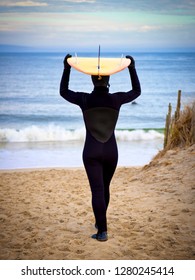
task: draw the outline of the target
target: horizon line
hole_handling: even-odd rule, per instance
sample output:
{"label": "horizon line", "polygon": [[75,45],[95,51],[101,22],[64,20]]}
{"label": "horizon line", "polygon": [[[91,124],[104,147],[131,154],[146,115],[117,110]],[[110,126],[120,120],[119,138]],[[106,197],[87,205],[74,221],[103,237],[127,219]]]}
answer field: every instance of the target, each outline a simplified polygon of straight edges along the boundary
{"label": "horizon line", "polygon": [[[30,52],[34,53],[41,52],[48,52],[52,53],[61,52],[68,53],[66,52],[77,53],[93,53],[97,52],[98,54],[98,48],[97,46],[97,51],[92,48],[81,48],[76,50],[75,48],[71,48],[55,47],[48,47],[50,48],[45,47],[41,47],[35,46],[37,47],[29,46],[18,45],[4,44],[0,44],[0,53],[12,53],[16,52],[17,53],[22,52],[20,53],[26,52]],[[136,53],[142,53],[147,52],[145,53],[154,52],[162,52],[160,53],[166,52],[164,53],[170,52],[168,53],[175,52],[191,52],[191,53],[195,52],[195,48],[191,47],[183,47],[173,48],[169,47],[163,48],[135,48],[131,48],[131,50],[127,48],[125,49],[121,47],[121,49],[118,48],[114,50],[109,50],[109,47],[104,47],[106,48],[100,52],[103,53],[115,53],[122,52],[126,53],[130,51]]]}

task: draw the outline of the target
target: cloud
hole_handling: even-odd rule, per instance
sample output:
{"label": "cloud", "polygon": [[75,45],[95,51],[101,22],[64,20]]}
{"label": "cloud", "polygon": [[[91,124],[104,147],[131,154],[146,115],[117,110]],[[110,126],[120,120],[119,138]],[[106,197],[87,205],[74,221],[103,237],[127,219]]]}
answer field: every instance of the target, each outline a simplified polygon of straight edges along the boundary
{"label": "cloud", "polygon": [[[48,33],[57,33],[63,32],[64,34],[68,33],[81,32],[84,34],[91,32],[100,33],[116,32],[117,34],[123,32],[141,32],[148,33],[160,30],[174,29],[180,29],[184,22],[181,22],[180,17],[176,16],[173,17],[169,16],[164,17],[155,15],[156,16],[142,14],[118,13],[71,13],[25,13],[5,13],[1,15],[0,24],[0,31],[9,31],[14,30],[20,32],[29,30],[30,34],[36,27],[36,32],[38,33],[42,30]],[[192,22],[186,20],[185,25]]]}
{"label": "cloud", "polygon": [[154,30],[158,30],[162,29],[162,26],[147,25],[145,25],[141,26],[138,30],[141,32],[149,32]]}
{"label": "cloud", "polygon": [[1,1],[0,6],[7,7],[43,7],[48,6],[48,4],[44,2],[43,3],[39,2],[31,1],[22,1],[18,2],[2,2]]}
{"label": "cloud", "polygon": [[132,12],[153,13],[161,15],[188,15],[195,16],[195,1],[193,0],[155,0],[130,0],[114,0],[110,1],[102,0],[30,0],[0,0],[0,12],[16,12],[20,11],[23,12],[27,11],[33,12],[42,11],[44,6],[44,12],[52,13],[73,12],[84,12],[88,13],[93,12]]}
{"label": "cloud", "polygon": [[64,2],[75,3],[94,3],[97,1],[95,0],[64,0]]}
{"label": "cloud", "polygon": [[[127,47],[136,46],[143,47],[148,46],[183,46],[188,45],[194,46],[193,36],[195,19],[194,15],[186,14],[172,13],[173,6],[169,7],[170,13],[162,13],[162,6],[157,12],[156,5],[148,7],[151,1],[137,0],[139,4],[136,10],[135,1],[123,0],[116,7],[117,0],[112,0],[112,5],[104,0],[63,0],[59,1],[51,0],[43,0],[25,1],[9,0],[5,1],[9,7],[3,7],[0,18],[0,32],[1,42],[5,44],[18,44],[35,46],[56,47],[62,47],[68,49],[72,46],[78,49],[80,46],[88,48],[96,47],[100,44],[108,49],[115,47],[121,48],[121,46]],[[176,0],[177,3],[184,3],[183,0]],[[169,0],[165,0],[166,4],[173,2]],[[130,9],[130,4],[134,5],[134,9]],[[0,7],[4,6],[1,0],[0,0]],[[123,11],[119,10],[121,6]],[[160,0],[155,0],[159,3]]]}

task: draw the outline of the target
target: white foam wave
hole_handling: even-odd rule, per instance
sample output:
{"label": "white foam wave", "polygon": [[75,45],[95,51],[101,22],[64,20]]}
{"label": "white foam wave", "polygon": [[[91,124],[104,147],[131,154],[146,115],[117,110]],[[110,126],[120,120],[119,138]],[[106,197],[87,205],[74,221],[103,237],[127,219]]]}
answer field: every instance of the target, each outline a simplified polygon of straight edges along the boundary
{"label": "white foam wave", "polygon": [[157,131],[153,130],[149,130],[147,131],[143,130],[139,129],[141,130],[131,130],[133,131],[125,130],[119,130],[115,132],[117,140],[122,141],[135,141],[148,140],[159,139],[163,139],[163,134]]}
{"label": "white foam wave", "polygon": [[3,142],[29,142],[60,141],[79,140],[83,140],[84,138],[85,132],[84,128],[79,129],[75,130],[67,130],[59,126],[56,126],[50,125],[46,127],[42,127],[34,126],[35,125],[18,130],[10,128],[0,129],[0,141]]}
{"label": "white foam wave", "polygon": [[[22,129],[4,128],[0,129],[0,142],[34,142],[57,141],[83,141],[85,137],[85,128],[83,127],[79,129],[71,130],[67,130],[60,126],[50,125],[46,127],[41,127],[33,125],[34,126],[27,127]],[[116,137],[118,141],[137,141],[148,140],[163,139],[163,134],[157,131],[153,130],[143,131],[145,130],[131,130],[133,131],[125,130],[116,130]]]}

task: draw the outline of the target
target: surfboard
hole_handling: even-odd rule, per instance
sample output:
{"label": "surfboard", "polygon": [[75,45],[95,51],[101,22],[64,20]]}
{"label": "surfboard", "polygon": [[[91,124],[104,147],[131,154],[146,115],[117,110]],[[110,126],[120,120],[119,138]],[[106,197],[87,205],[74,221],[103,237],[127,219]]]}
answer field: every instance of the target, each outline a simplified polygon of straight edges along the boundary
{"label": "surfboard", "polygon": [[94,57],[79,57],[75,56],[75,57],[68,58],[68,62],[70,66],[83,73],[90,75],[110,76],[111,75],[121,71],[130,65],[131,61],[131,60],[124,57],[120,58],[108,58],[100,57],[102,58]]}

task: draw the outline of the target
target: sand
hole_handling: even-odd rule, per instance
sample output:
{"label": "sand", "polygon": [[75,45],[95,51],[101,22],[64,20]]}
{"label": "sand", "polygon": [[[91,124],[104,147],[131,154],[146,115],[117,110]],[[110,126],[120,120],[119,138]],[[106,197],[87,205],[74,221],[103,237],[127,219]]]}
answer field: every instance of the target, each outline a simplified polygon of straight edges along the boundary
{"label": "sand", "polygon": [[121,167],[117,169],[111,184],[111,199],[108,214],[108,228],[109,240],[105,242],[99,242],[90,238],[91,234],[96,233],[91,205],[91,195],[86,175],[84,169],[56,169],[0,171],[0,259],[10,260],[41,259],[94,260],[101,259],[120,260],[183,259],[195,259],[195,145],[190,147],[180,150],[170,150],[161,158],[155,160],[145,167]]}

